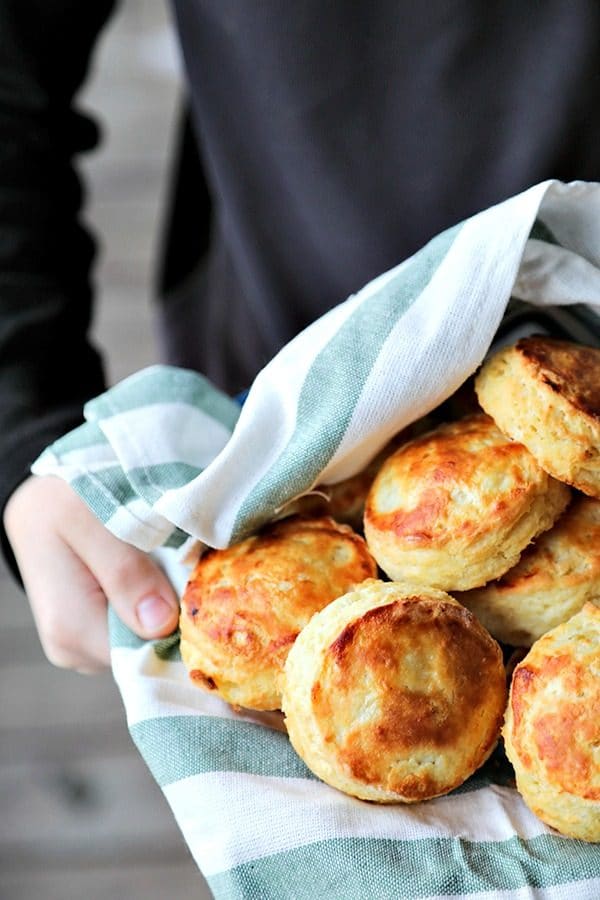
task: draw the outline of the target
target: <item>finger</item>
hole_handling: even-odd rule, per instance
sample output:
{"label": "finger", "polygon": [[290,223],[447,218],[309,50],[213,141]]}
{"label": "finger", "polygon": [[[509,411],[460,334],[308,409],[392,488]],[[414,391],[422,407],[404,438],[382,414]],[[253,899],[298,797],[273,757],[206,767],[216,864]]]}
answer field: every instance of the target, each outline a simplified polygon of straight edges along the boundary
{"label": "finger", "polygon": [[53,665],[89,673],[103,670],[110,664],[106,598],[96,579],[74,552],[55,534],[47,534],[36,549],[36,566],[22,566],[24,583],[44,653]]}
{"label": "finger", "polygon": [[[38,478],[32,477],[14,492],[5,509],[4,520],[17,560],[48,654],[56,664],[77,668],[102,665],[108,661],[106,605],[107,598],[126,625],[143,638],[163,637],[172,632],[177,626],[179,605],[169,581],[157,565],[147,555],[114,537],[93,514],[67,483],[52,477]],[[77,654],[78,641],[82,650]]]}
{"label": "finger", "polygon": [[179,609],[178,600],[168,579],[156,563],[148,555],[115,537],[85,508],[80,517],[80,528],[62,532],[64,538],[93,574],[108,600],[124,623],[142,638],[163,637],[173,632],[178,625]]}

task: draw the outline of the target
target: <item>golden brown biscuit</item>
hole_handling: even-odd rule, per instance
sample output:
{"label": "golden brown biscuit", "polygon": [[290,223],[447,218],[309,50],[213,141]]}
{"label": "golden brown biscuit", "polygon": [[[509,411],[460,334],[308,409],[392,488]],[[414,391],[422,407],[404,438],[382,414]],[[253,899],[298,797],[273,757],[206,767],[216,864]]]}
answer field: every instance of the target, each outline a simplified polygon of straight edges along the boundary
{"label": "golden brown biscuit", "polygon": [[289,654],[285,668],[283,705],[289,736],[296,751],[319,778],[350,795],[378,802],[414,802],[445,794],[460,784],[487,759],[498,738],[506,700],[505,674],[499,646],[467,610],[443,592],[412,585],[368,580],[318,613],[303,630]]}
{"label": "golden brown biscuit", "polygon": [[558,479],[573,485],[587,494],[600,498],[600,350],[546,337],[530,337],[519,340],[516,345],[502,349],[485,363],[476,380],[476,389],[481,405],[494,419],[503,432],[526,446],[545,470]]}
{"label": "golden brown biscuit", "polygon": [[582,608],[585,602],[600,596],[600,501],[579,494],[551,529],[543,534],[525,550],[517,564],[500,578],[480,588],[464,593],[456,594],[455,598],[473,612],[496,639],[517,646],[530,646],[545,633],[568,619]]}
{"label": "golden brown biscuit", "polygon": [[500,576],[517,562],[523,549],[536,535],[550,527],[568,503],[570,490],[544,472],[524,446],[505,437],[487,415],[479,414],[442,426],[402,447],[383,464],[369,492],[365,510],[365,534],[369,548],[384,571],[394,580],[405,580],[446,590],[467,590]]}
{"label": "golden brown biscuit", "polygon": [[338,524],[329,518],[310,519],[295,517],[270,525],[259,533],[227,549],[209,551],[199,560],[183,595],[180,621],[182,657],[192,680],[201,687],[218,694],[232,704],[258,709],[275,709],[280,707],[280,676],[286,656],[298,633],[313,614],[358,583],[376,574],[376,566],[363,540],[347,526]]}
{"label": "golden brown biscuit", "polygon": [[503,732],[507,754],[515,769],[517,787],[528,805],[539,818],[566,835],[588,841],[600,841],[600,608],[588,602],[581,611],[536,642],[514,672]]}

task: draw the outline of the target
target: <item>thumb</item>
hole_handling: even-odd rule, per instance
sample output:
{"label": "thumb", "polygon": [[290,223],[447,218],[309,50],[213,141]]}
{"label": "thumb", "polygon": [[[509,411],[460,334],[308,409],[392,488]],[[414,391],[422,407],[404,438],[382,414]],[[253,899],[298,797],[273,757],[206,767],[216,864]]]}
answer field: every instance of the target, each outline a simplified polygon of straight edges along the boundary
{"label": "thumb", "polygon": [[115,537],[86,509],[89,520],[77,533],[63,536],[93,574],[103,591],[109,603],[124,623],[140,637],[149,639],[167,636],[177,628],[179,614],[179,602],[167,577],[150,556]]}

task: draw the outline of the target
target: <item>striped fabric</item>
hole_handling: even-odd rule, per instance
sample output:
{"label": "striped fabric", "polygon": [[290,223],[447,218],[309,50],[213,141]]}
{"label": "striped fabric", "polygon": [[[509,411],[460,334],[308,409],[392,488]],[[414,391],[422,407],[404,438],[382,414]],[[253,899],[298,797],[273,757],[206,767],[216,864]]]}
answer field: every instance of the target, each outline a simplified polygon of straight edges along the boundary
{"label": "striped fabric", "polygon": [[[196,542],[221,548],[251,532],[292,499],[320,482],[334,482],[357,472],[398,430],[442,402],[476,369],[493,343],[532,330],[562,331],[588,343],[597,342],[600,305],[600,184],[545,182],[438,235],[422,251],[374,281],[301,333],[259,374],[242,409],[195,373],[159,366],[137,374],[86,405],[86,424],[49,447],[32,471],[65,477],[115,535],[160,556],[180,589],[187,571],[179,561]],[[197,862],[218,898],[394,898],[427,897],[600,897],[600,848],[557,836],[533,817],[516,794],[501,760],[493,759],[462,788],[448,797],[408,807],[379,807],[346,797],[316,780],[292,751],[276,714],[239,713],[190,684],[179,656],[177,637],[153,644],[141,641],[111,616],[112,666],[124,699],[131,734],[166,797]]]}

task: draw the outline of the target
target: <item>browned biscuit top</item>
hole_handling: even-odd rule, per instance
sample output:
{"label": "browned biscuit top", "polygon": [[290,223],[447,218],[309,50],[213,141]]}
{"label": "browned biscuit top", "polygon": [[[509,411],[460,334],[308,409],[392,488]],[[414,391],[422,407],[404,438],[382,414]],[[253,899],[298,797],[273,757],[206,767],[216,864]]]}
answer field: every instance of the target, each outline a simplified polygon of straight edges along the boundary
{"label": "browned biscuit top", "polygon": [[[497,739],[504,707],[505,685],[499,648],[475,618],[453,601],[443,602],[416,595],[374,608],[348,624],[326,650],[318,678],[314,681],[311,694],[313,714],[321,725],[325,745],[335,743],[338,764],[362,785],[372,785],[397,794],[409,802],[451,790],[482,762]],[[438,767],[431,765],[431,758],[438,758]]]}
{"label": "browned biscuit top", "polygon": [[220,691],[231,702],[259,708],[276,708],[279,689],[275,683],[292,643],[313,614],[363,580],[376,574],[376,566],[363,540],[347,526],[338,524],[328,517],[316,518],[291,517],[268,526],[256,535],[226,549],[209,551],[199,560],[184,593],[181,612],[182,652],[192,678],[205,688]]}
{"label": "browned biscuit top", "polygon": [[567,401],[575,410],[595,420],[600,420],[600,350],[595,348],[543,336],[534,336],[520,339],[515,346],[515,352],[520,356],[527,371],[537,382],[544,385]]}
{"label": "browned biscuit top", "polygon": [[368,496],[364,522],[378,531],[392,533],[400,543],[426,546],[434,543],[437,547],[448,541],[468,542],[475,536],[516,520],[529,507],[531,494],[539,490],[540,472],[536,463],[523,445],[506,438],[487,415],[480,414],[443,426],[402,448],[384,464]]}
{"label": "browned biscuit top", "polygon": [[571,794],[587,800],[599,801],[600,795],[600,609],[588,602],[580,614],[564,625],[552,631],[536,643],[526,658],[516,669],[513,677],[510,702],[512,718],[510,732],[513,750],[518,754],[520,764],[525,770]]}

